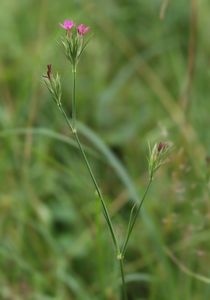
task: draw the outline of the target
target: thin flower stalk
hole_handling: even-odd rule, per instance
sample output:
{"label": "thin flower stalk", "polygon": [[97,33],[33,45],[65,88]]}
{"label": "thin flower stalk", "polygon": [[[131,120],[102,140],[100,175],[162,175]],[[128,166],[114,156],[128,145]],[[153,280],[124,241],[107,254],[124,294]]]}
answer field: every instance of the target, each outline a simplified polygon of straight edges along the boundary
{"label": "thin flower stalk", "polygon": [[147,186],[141,201],[138,205],[138,207],[135,203],[134,206],[133,205],[130,215],[130,217],[127,229],[127,233],[123,244],[121,252],[124,258],[126,252],[128,243],[132,232],[135,224],[140,212],[145,199],[147,195],[149,190],[152,183],[152,178],[150,178]]}
{"label": "thin flower stalk", "polygon": [[81,143],[75,127],[73,127],[62,105],[60,106],[60,110],[64,117],[76,140],[80,151],[81,153],[92,180],[95,188],[100,199],[102,205],[103,211],[104,216],[108,226],[113,242],[114,245],[117,253],[119,252],[119,248],[116,236],[112,223],[109,213],[104,200],[101,192],[96,179],[94,175],[91,167],[84,150]]}
{"label": "thin flower stalk", "polygon": [[76,94],[75,96],[76,88],[76,66],[73,70],[72,68],[73,78],[73,82],[72,97],[72,117],[73,127],[76,131]]}

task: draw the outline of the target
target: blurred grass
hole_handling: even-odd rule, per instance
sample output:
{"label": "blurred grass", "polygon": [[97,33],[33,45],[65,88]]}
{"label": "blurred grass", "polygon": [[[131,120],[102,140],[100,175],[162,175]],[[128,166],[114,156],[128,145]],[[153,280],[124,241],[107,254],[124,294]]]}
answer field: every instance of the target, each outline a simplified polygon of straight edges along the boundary
{"label": "blurred grass", "polygon": [[1,156],[0,171],[0,299],[18,300],[77,299],[118,299],[118,271],[113,258],[113,250],[91,182],[70,134],[41,81],[47,63],[52,63],[55,70],[59,71],[62,77],[65,106],[70,114],[71,71],[66,66],[66,61],[57,42],[60,35],[59,22],[66,18],[89,24],[94,35],[79,66],[78,103],[81,136],[110,208],[119,236],[123,236],[131,201],[137,201],[142,194],[147,178],[147,141],[171,140],[175,144],[170,163],[166,165],[159,172],[132,237],[126,262],[129,299],[169,300],[206,300],[210,298],[209,273],[210,254],[209,229],[210,225],[209,168],[210,137],[208,112],[210,108],[209,98],[209,12],[210,6],[209,1],[168,1],[163,18],[159,19],[163,1],[115,0],[66,1],[32,0],[2,0],[0,14],[0,58],[0,83],[1,95],[0,118],[0,152]]}

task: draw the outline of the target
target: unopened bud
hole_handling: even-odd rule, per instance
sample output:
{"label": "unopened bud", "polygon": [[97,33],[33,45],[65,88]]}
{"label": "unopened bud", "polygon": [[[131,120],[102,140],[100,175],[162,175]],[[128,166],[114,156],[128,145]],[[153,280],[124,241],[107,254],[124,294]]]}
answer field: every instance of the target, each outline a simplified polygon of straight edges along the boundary
{"label": "unopened bud", "polygon": [[61,104],[61,88],[60,77],[57,72],[56,76],[55,77],[52,71],[52,65],[50,64],[48,65],[47,66],[47,74],[43,76],[46,79],[44,80],[47,87],[53,98],[53,99],[58,106],[62,105]]}
{"label": "unopened bud", "polygon": [[152,179],[155,173],[159,168],[161,165],[165,163],[169,150],[171,147],[169,143],[163,142],[159,142],[161,143],[155,144],[153,148],[149,147],[149,160],[148,158],[149,166],[149,174],[151,179]]}
{"label": "unopened bud", "polygon": [[49,64],[47,66],[47,71],[46,75],[44,75],[42,76],[50,81],[51,80],[52,70],[52,66],[53,65]]}
{"label": "unopened bud", "polygon": [[158,153],[159,152],[163,151],[168,147],[168,143],[160,142],[157,146]]}

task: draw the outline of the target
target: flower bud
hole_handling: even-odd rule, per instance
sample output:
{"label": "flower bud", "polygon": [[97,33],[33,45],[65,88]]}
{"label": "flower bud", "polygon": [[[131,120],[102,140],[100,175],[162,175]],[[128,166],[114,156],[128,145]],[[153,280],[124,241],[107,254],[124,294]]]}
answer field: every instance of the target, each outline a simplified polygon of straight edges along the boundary
{"label": "flower bud", "polygon": [[47,87],[53,98],[53,99],[58,106],[60,106],[61,102],[61,94],[62,96],[61,89],[60,77],[57,72],[56,76],[55,77],[52,71],[52,65],[50,64],[48,65],[47,66],[47,74],[43,76],[44,80],[45,83]]}
{"label": "flower bud", "polygon": [[159,153],[162,151],[163,151],[168,147],[168,143],[161,142],[157,145],[157,149]]}
{"label": "flower bud", "polygon": [[149,156],[148,160],[149,166],[149,175],[152,180],[153,178],[155,173],[159,168],[161,165],[165,163],[168,153],[171,147],[172,146],[168,143],[162,142],[159,143],[154,145],[155,146],[151,149],[150,145],[149,148]]}

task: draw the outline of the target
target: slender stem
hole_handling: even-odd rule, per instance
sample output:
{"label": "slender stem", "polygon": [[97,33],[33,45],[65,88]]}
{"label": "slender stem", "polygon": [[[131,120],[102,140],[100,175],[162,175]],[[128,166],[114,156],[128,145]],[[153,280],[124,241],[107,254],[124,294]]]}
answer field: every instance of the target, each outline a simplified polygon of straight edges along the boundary
{"label": "slender stem", "polygon": [[113,242],[117,251],[119,250],[117,239],[115,233],[110,216],[101,192],[95,177],[86,155],[81,144],[78,136],[76,131],[75,130],[74,134],[79,147],[82,155],[84,159],[86,165],[92,180],[95,187],[98,195],[101,201],[102,206],[104,215],[107,222],[107,224],[109,227]]}
{"label": "slender stem", "polygon": [[72,116],[73,126],[71,123],[66,113],[61,104],[60,104],[59,108],[63,115],[69,127],[74,135],[83,158],[91,178],[93,183],[101,202],[104,216],[110,232],[113,242],[115,247],[116,253],[119,253],[119,247],[115,232],[112,223],[109,213],[107,208],[102,194],[89,162],[86,155],[79,138],[76,127],[76,69],[74,66],[73,71],[73,82],[72,103]]}
{"label": "slender stem", "polygon": [[[130,238],[130,236],[133,230],[133,228],[136,222],[137,218],[139,214],[144,201],[146,197],[152,182],[153,178],[151,176],[149,180],[149,181],[143,196],[141,201],[138,206],[135,212],[135,214],[134,211],[135,205],[131,211],[130,219],[129,223],[125,240],[122,247],[122,251],[121,251],[123,256],[124,256],[127,249],[127,245]],[[134,214],[134,216],[132,215]]]}
{"label": "slender stem", "polygon": [[121,274],[122,286],[122,292],[123,300],[127,300],[128,298],[127,299],[126,285],[125,281],[124,268],[123,260],[123,256],[121,254],[121,257],[119,259],[120,270]]}
{"label": "slender stem", "polygon": [[104,200],[101,192],[93,172],[86,155],[84,151],[78,136],[76,129],[74,128],[73,127],[67,116],[65,111],[61,105],[59,108],[64,116],[67,123],[67,124],[73,133],[74,135],[85,163],[90,175],[99,197],[102,205],[103,211],[103,213],[110,231],[115,248],[117,253],[119,252],[119,248],[116,236],[109,213]]}
{"label": "slender stem", "polygon": [[76,94],[75,96],[76,88],[76,67],[74,66],[72,70],[73,74],[73,82],[72,97],[72,115],[73,127],[75,130],[76,122]]}
{"label": "slender stem", "polygon": [[130,214],[129,220],[127,228],[127,231],[126,235],[125,240],[121,249],[122,254],[125,255],[127,243],[128,243],[130,229],[132,224],[134,211],[137,205],[137,203],[135,203],[132,208]]}

